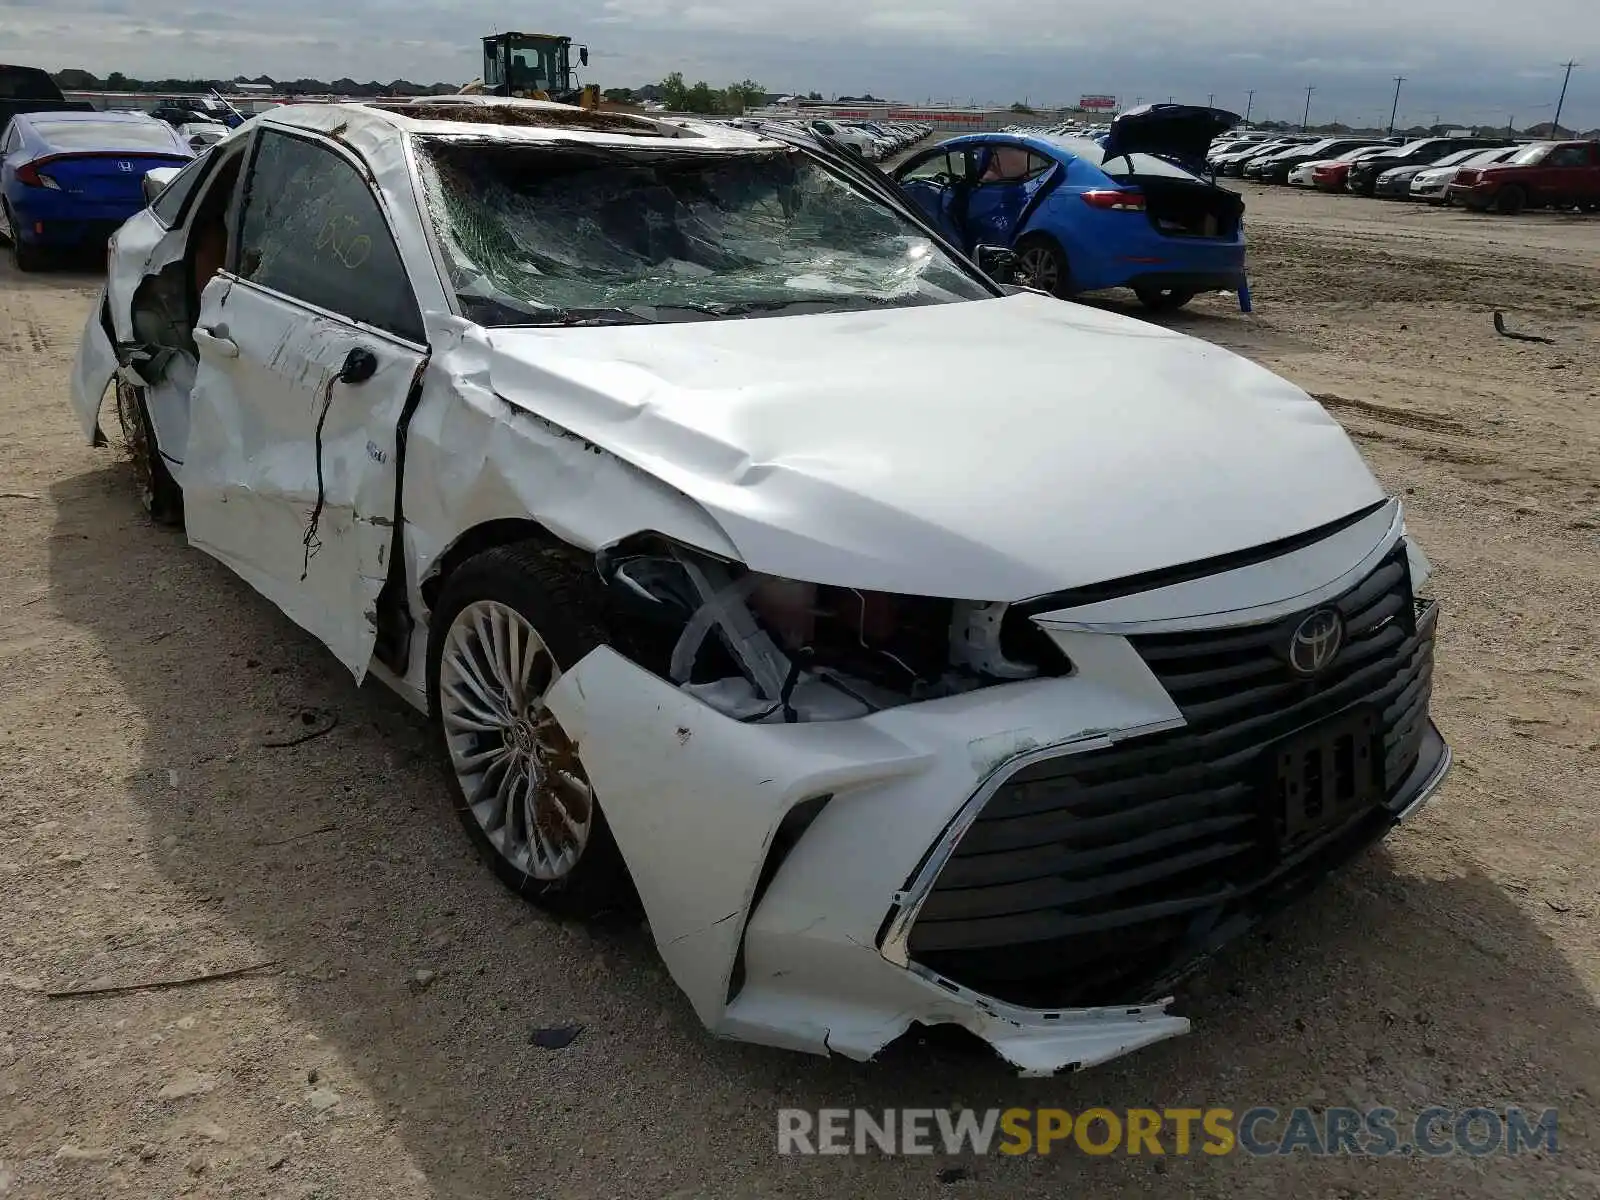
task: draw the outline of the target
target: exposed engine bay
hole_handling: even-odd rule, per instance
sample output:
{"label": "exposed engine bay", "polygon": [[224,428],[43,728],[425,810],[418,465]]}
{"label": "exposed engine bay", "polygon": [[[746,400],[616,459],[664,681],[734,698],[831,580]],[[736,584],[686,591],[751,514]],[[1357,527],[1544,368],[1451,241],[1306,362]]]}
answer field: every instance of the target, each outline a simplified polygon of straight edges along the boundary
{"label": "exposed engine bay", "polygon": [[1071,663],[1031,621],[1005,604],[898,595],[796,581],[765,575],[656,538],[638,538],[603,551],[596,562],[622,620],[640,632],[629,640],[639,662],[719,711],[747,723],[846,720],[903,704],[954,695],[999,683],[1072,673]]}

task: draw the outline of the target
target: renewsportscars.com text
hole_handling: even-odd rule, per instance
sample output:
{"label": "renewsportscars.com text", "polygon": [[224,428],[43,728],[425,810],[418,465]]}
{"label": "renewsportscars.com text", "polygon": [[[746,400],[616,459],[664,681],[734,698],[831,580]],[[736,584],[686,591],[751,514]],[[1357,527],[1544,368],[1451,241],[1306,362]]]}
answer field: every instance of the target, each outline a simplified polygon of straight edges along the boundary
{"label": "renewsportscars.com text", "polygon": [[1430,1107],[1408,1116],[1388,1107],[1311,1109],[1258,1106],[1242,1110],[1220,1107],[1111,1110],[1100,1106],[1075,1112],[1059,1108],[963,1109],[782,1109],[777,1114],[777,1150],[784,1155],[890,1154],[1005,1155],[1076,1153],[1088,1155],[1292,1155],[1419,1156],[1424,1157],[1510,1155],[1558,1150],[1558,1116],[1555,1109]]}

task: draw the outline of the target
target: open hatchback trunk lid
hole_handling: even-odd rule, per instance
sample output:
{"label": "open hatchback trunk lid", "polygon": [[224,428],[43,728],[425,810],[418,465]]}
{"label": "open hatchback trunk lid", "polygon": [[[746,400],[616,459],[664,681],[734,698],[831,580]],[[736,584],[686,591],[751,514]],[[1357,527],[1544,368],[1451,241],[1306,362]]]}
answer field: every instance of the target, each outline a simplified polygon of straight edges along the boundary
{"label": "open hatchback trunk lid", "polygon": [[1103,147],[1107,161],[1116,156],[1140,153],[1162,156],[1202,170],[1210,143],[1220,134],[1238,124],[1240,117],[1228,111],[1201,106],[1174,104],[1150,104],[1125,111],[1113,120]]}

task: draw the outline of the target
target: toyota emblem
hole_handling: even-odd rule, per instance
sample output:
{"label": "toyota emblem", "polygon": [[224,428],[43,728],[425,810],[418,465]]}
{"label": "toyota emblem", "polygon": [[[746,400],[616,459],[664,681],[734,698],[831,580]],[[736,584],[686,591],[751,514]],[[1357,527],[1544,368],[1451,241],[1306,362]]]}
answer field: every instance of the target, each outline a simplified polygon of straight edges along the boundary
{"label": "toyota emblem", "polygon": [[1344,623],[1340,614],[1332,609],[1319,609],[1303,619],[1292,634],[1288,649],[1288,660],[1292,669],[1301,676],[1310,677],[1319,673],[1333,661],[1342,647],[1344,636]]}

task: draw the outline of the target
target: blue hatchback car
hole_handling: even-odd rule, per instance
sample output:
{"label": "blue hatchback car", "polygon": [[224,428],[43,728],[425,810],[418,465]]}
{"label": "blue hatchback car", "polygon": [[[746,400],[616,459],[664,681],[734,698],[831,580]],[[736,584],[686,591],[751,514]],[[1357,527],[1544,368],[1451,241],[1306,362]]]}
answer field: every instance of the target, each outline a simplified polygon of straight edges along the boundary
{"label": "blue hatchback car", "polygon": [[987,133],[958,136],[913,156],[892,172],[904,192],[951,240],[971,255],[979,245],[1011,247],[1017,258],[1017,281],[1062,297],[1106,288],[1129,287],[1151,309],[1177,309],[1204,290],[1236,291],[1248,307],[1242,197],[1203,178],[1205,149],[1216,134],[1238,123],[1235,114],[1187,105],[1152,105],[1120,115],[1103,142],[1048,135]]}
{"label": "blue hatchback car", "polygon": [[142,183],[145,172],[158,167],[181,166],[195,156],[190,146],[171,126],[143,114],[88,111],[42,111],[13,116],[0,139],[0,236],[9,240],[19,270],[38,270],[46,264],[52,251],[104,242],[124,221],[145,206]]}

